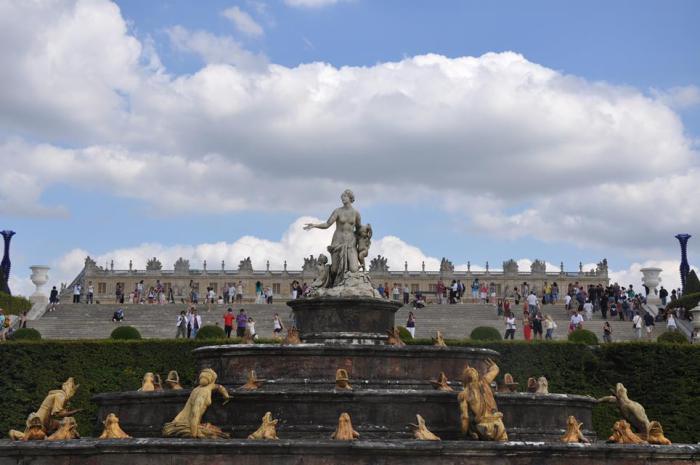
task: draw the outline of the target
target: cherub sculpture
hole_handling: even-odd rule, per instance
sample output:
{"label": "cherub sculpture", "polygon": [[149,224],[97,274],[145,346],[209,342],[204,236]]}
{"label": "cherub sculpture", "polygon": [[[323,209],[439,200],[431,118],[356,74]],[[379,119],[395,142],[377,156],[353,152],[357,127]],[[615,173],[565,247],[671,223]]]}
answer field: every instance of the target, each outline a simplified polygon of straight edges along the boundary
{"label": "cherub sculpture", "polygon": [[299,335],[299,331],[295,328],[293,327],[288,329],[287,334],[284,340],[283,344],[288,345],[294,345],[301,344],[301,340]]}
{"label": "cherub sculpture", "polygon": [[340,415],[337,428],[333,434],[331,435],[331,439],[340,440],[354,440],[359,437],[359,433],[353,429],[350,415],[345,412]]}
{"label": "cherub sculpture", "polygon": [[312,289],[327,288],[331,286],[332,283],[331,278],[331,266],[328,262],[328,257],[324,254],[320,254],[317,260],[316,269],[316,277],[309,287]]}
{"label": "cherub sculpture", "polygon": [[505,393],[517,392],[518,384],[519,383],[515,382],[513,376],[509,373],[505,373],[502,383],[498,384],[498,392]]}
{"label": "cherub sculpture", "polygon": [[671,441],[664,436],[662,425],[657,421],[651,421],[649,427],[649,432],[647,438],[648,443],[652,444],[661,445],[672,445]]}
{"label": "cherub sculpture", "polygon": [[341,368],[336,371],[336,375],[335,388],[342,390],[352,390],[352,387],[349,382],[349,378],[347,370]]}
{"label": "cherub sculpture", "polygon": [[373,232],[370,223],[365,225],[359,225],[356,230],[357,242],[358,257],[361,268],[366,271],[365,259],[368,255],[369,249],[371,244],[371,240]]}
{"label": "cherub sculpture", "polygon": [[439,347],[447,347],[443,336],[441,332],[440,330],[436,331],[436,335],[433,339],[433,345]]}
{"label": "cherub sculpture", "polygon": [[535,391],[536,394],[549,394],[548,385],[548,381],[546,377],[542,376],[540,376],[537,380],[537,387]]}
{"label": "cherub sculpture", "polygon": [[453,391],[452,387],[448,384],[448,380],[444,372],[440,372],[437,380],[430,380],[430,382],[435,389],[440,391],[451,392]]}
{"label": "cherub sculpture", "polygon": [[212,438],[228,438],[229,435],[216,426],[207,423],[203,424],[201,422],[202,417],[212,402],[212,392],[217,390],[224,399],[224,405],[231,399],[225,387],[215,383],[217,376],[216,372],[209,368],[205,368],[199,373],[198,386],[193,389],[184,407],[172,421],[165,424],[163,428],[163,436],[169,437]]}
{"label": "cherub sculpture", "polygon": [[248,439],[261,440],[274,440],[278,439],[276,431],[276,427],[278,420],[272,418],[271,412],[266,412],[262,419],[262,422],[259,428],[253,433],[248,436]]}
{"label": "cherub sculpture", "polygon": [[264,379],[258,379],[254,370],[250,370],[247,377],[247,382],[240,388],[243,390],[250,391],[259,389],[263,385],[265,381]]}
{"label": "cherub sculpture", "polygon": [[408,425],[413,429],[414,438],[418,440],[428,440],[437,441],[442,440],[438,436],[431,432],[426,426],[425,421],[421,415],[417,414],[416,416],[417,420],[417,424],[412,424]]}
{"label": "cherub sculpture", "polygon": [[581,430],[583,423],[579,423],[577,419],[573,416],[569,416],[567,420],[567,425],[565,434],[560,438],[562,442],[571,443],[591,443],[583,434]]}
{"label": "cherub sculpture", "polygon": [[387,344],[400,347],[405,346],[405,344],[401,338],[400,335],[399,331],[397,327],[392,328],[394,329],[388,330],[387,331],[388,338],[387,340]]}
{"label": "cherub sculpture", "polygon": [[144,374],[142,381],[142,386],[137,390],[140,392],[152,392],[158,390],[160,384],[159,380],[156,380],[156,376],[153,372],[148,372]]}
{"label": "cherub sculpture", "polygon": [[492,441],[507,441],[508,439],[505,427],[502,420],[503,414],[498,412],[491,385],[499,372],[499,367],[490,359],[486,359],[487,371],[481,376],[475,368],[467,366],[464,371],[463,390],[458,396],[461,418],[461,430],[463,434],[473,439]]}
{"label": "cherub sculpture", "polygon": [[113,413],[109,413],[103,423],[104,427],[102,434],[99,437],[99,439],[123,439],[132,438],[122,430],[119,423],[119,418]]}
{"label": "cherub sculpture", "polygon": [[[41,404],[35,415],[39,417],[46,434],[50,434],[57,430],[60,425],[59,420],[63,418],[72,416],[81,410],[68,410],[67,407],[70,400],[78,389],[79,385],[75,384],[74,379],[70,376],[62,385],[61,390],[51,390]],[[21,440],[26,432],[11,430],[8,435],[13,440]]]}
{"label": "cherub sculpture", "polygon": [[167,378],[165,382],[165,389],[172,390],[181,390],[183,389],[180,384],[179,375],[177,371],[171,370],[168,374]]}
{"label": "cherub sculpture", "polygon": [[64,440],[79,439],[80,437],[77,430],[77,423],[73,417],[69,416],[62,419],[60,423],[59,428],[52,434],[47,438],[50,441],[59,441]]}
{"label": "cherub sculpture", "polygon": [[643,444],[647,442],[632,431],[631,426],[626,420],[619,420],[612,426],[613,433],[606,442],[622,444]]}
{"label": "cherub sculpture", "polygon": [[29,414],[26,423],[26,428],[20,439],[13,437],[11,439],[24,441],[43,440],[47,438],[46,433],[44,428],[41,422],[41,418],[35,413],[33,412]]}

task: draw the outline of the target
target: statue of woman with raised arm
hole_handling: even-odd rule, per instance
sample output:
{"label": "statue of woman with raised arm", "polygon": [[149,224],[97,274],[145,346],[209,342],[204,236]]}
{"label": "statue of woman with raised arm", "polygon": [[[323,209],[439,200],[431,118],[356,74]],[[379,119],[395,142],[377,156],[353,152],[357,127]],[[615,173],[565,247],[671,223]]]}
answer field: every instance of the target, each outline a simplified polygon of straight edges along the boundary
{"label": "statue of woman with raised arm", "polygon": [[335,224],[336,228],[330,245],[327,249],[332,258],[331,269],[331,287],[336,287],[343,284],[345,272],[357,272],[360,268],[360,261],[358,257],[357,236],[361,227],[361,217],[359,212],[353,208],[352,204],[355,199],[353,192],[347,188],[341,195],[342,206],[334,210],[326,222],[317,224],[309,223],[304,226],[305,231],[313,228],[326,229]]}

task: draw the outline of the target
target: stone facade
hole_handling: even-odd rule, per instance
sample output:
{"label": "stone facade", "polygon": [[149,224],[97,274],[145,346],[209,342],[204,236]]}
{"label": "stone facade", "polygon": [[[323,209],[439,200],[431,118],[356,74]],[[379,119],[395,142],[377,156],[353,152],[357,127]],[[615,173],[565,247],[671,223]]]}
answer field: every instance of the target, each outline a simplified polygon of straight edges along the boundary
{"label": "stone facade", "polygon": [[[172,288],[176,301],[188,298],[191,286],[199,292],[201,299],[206,287],[213,287],[217,295],[223,295],[224,289],[231,283],[237,286],[239,281],[244,285],[244,301],[250,302],[255,299],[255,282],[260,281],[267,287],[271,287],[275,296],[284,299],[290,296],[292,283],[296,280],[301,284],[312,282],[315,276],[314,257],[305,258],[303,270],[270,270],[268,265],[265,270],[254,270],[250,257],[242,259],[236,270],[227,270],[223,265],[218,269],[191,269],[188,261],[181,258],[175,264],[173,269],[162,269],[158,260],[154,256],[145,269],[114,270],[112,266],[99,266],[88,256],[84,268],[70,284],[62,289],[63,301],[70,301],[73,284],[80,282],[84,293],[90,280],[95,290],[95,299],[105,302],[113,302],[117,284],[121,284],[127,298],[142,279],[146,290],[158,281],[167,289]],[[530,288],[540,292],[546,283],[557,283],[561,292],[566,290],[569,283],[585,286],[609,283],[607,261],[603,259],[594,270],[583,271],[580,266],[577,272],[564,271],[562,266],[560,272],[546,272],[543,261],[536,260],[529,271],[519,271],[516,263],[511,260],[504,263],[504,271],[497,270],[475,271],[455,271],[451,261],[446,258],[442,258],[440,271],[426,271],[423,264],[421,271],[410,271],[405,265],[402,271],[390,271],[384,257],[378,256],[370,261],[370,274],[374,285],[387,284],[391,287],[408,285],[412,293],[419,291],[429,295],[434,292],[439,279],[448,285],[453,280],[462,280],[469,296],[472,281],[476,278],[493,286],[498,296],[504,295],[505,291],[526,282]]]}

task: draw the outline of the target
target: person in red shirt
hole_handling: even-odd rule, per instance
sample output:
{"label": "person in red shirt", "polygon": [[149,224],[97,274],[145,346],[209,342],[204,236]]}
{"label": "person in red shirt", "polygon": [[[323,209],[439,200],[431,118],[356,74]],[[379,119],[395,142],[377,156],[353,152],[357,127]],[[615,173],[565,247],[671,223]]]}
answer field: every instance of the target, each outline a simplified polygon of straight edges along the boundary
{"label": "person in red shirt", "polygon": [[223,315],[224,323],[224,328],[227,338],[230,338],[233,327],[233,323],[235,318],[232,308],[228,307],[227,312]]}

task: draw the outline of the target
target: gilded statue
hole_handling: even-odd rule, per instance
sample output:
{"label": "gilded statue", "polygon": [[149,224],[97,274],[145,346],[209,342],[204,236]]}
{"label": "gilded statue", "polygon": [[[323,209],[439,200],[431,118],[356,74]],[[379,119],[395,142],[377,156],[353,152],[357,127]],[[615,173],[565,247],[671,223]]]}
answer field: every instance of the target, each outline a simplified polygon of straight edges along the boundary
{"label": "gilded statue", "polygon": [[122,430],[119,423],[119,418],[113,413],[108,414],[103,423],[104,427],[102,434],[99,437],[99,439],[123,439],[132,438]]}
{"label": "gilded statue", "polygon": [[335,224],[335,229],[331,243],[327,249],[331,256],[331,262],[330,267],[319,270],[319,283],[315,282],[309,295],[314,296],[350,296],[381,297],[372,284],[364,264],[364,259],[368,254],[372,233],[371,225],[362,225],[360,212],[353,208],[352,204],[355,199],[353,192],[347,188],[341,195],[342,206],[333,211],[326,222],[320,223],[308,223],[304,226],[305,230],[316,229],[327,229]]}
{"label": "gilded statue", "polygon": [[30,441],[39,440],[43,440],[47,438],[46,432],[39,416],[35,412],[29,413],[26,423],[26,428],[24,432],[20,432],[15,430],[10,430],[10,438],[13,440]]}
{"label": "gilded statue", "polygon": [[340,415],[337,428],[333,434],[331,435],[331,439],[340,440],[354,440],[359,438],[359,433],[353,429],[350,415],[345,412]]}
{"label": "gilded statue", "polygon": [[440,391],[451,392],[453,391],[452,387],[449,385],[448,380],[444,372],[440,372],[437,380],[430,380],[431,385],[432,383],[433,388]]}
{"label": "gilded statue", "polygon": [[62,419],[57,430],[47,438],[50,441],[58,441],[76,439],[80,438],[79,434],[77,430],[77,423],[71,415]]}
{"label": "gilded statue", "polygon": [[227,438],[230,436],[217,427],[208,423],[202,424],[201,420],[205,412],[212,402],[212,392],[217,391],[224,399],[223,406],[229,401],[230,397],[225,387],[215,383],[217,375],[211,368],[205,368],[199,373],[198,386],[193,389],[184,407],[172,421],[164,425],[163,430],[163,436],[169,437],[212,438]]}
{"label": "gilded statue", "polygon": [[161,381],[160,376],[151,372],[144,373],[142,380],[142,386],[137,390],[140,392],[151,392],[158,391],[162,390],[161,385]]}
{"label": "gilded statue", "polygon": [[498,392],[503,393],[508,393],[517,392],[518,387],[518,383],[514,381],[514,379],[510,373],[506,373],[503,378],[503,382],[498,384]]}
{"label": "gilded statue", "polygon": [[529,377],[527,383],[526,391],[530,393],[535,393],[538,387],[537,379],[533,377]]}
{"label": "gilded statue", "polygon": [[299,335],[299,331],[295,328],[289,328],[283,344],[288,345],[294,345],[301,344],[301,340]]}
{"label": "gilded statue", "polygon": [[650,428],[650,422],[642,405],[637,402],[630,400],[628,396],[627,390],[622,383],[617,383],[612,396],[606,396],[598,399],[598,402],[608,402],[616,404],[623,418],[636,429],[642,438],[646,438]]}
{"label": "gilded statue", "polygon": [[436,336],[433,340],[433,345],[439,347],[447,347],[447,346],[440,330],[436,331]]}
{"label": "gilded statue", "polygon": [[498,375],[500,368],[490,359],[486,359],[487,371],[481,376],[475,368],[467,366],[464,371],[464,387],[458,396],[461,418],[461,430],[463,434],[473,439],[493,441],[507,441],[508,439],[505,427],[502,420],[503,414],[498,412],[494,396],[490,385]]}
{"label": "gilded statue", "polygon": [[647,438],[648,443],[652,444],[661,445],[672,445],[671,441],[664,436],[662,425],[657,421],[650,421],[649,432]]}
{"label": "gilded statue", "polygon": [[265,380],[263,379],[258,379],[254,370],[250,370],[247,376],[247,382],[240,389],[248,391],[256,390],[264,384]]}
{"label": "gilded statue", "polygon": [[406,345],[401,338],[398,328],[394,327],[393,329],[387,331],[388,338],[386,343],[393,346],[402,347]]}
{"label": "gilded statue", "polygon": [[349,382],[349,378],[347,370],[341,368],[336,371],[336,375],[335,388],[342,390],[352,390],[352,386]]}
{"label": "gilded statue", "polygon": [[417,420],[417,424],[412,424],[408,425],[413,429],[414,438],[418,440],[426,440],[437,441],[442,440],[438,436],[431,432],[426,426],[425,421],[421,415],[417,414],[416,416]]}
{"label": "gilded statue", "polygon": [[535,391],[536,394],[549,394],[548,385],[548,381],[546,377],[542,376],[537,379],[537,387]]}
{"label": "gilded statue", "polygon": [[568,443],[591,443],[583,434],[581,430],[583,423],[579,423],[577,419],[573,416],[569,416],[567,420],[567,424],[565,434],[559,439],[563,442]]}
{"label": "gilded statue", "polygon": [[165,389],[170,390],[183,390],[182,386],[180,384],[179,375],[177,371],[171,370],[168,374],[165,383]]}
{"label": "gilded statue", "polygon": [[278,420],[272,418],[271,412],[266,412],[262,419],[262,422],[259,428],[253,433],[248,436],[248,439],[261,440],[274,440],[278,439],[276,431],[276,427]]}
{"label": "gilded statue", "polygon": [[[39,418],[46,434],[51,434],[59,428],[60,424],[60,419],[72,416],[81,410],[68,410],[67,407],[70,400],[73,397],[79,386],[75,384],[74,379],[70,376],[62,385],[61,390],[51,390],[42,402],[39,408],[35,413]],[[21,440],[26,432],[11,430],[8,435],[12,440]]]}
{"label": "gilded statue", "polygon": [[622,444],[643,444],[648,443],[632,431],[631,426],[626,420],[619,420],[613,425],[612,429],[613,433],[606,442]]}

